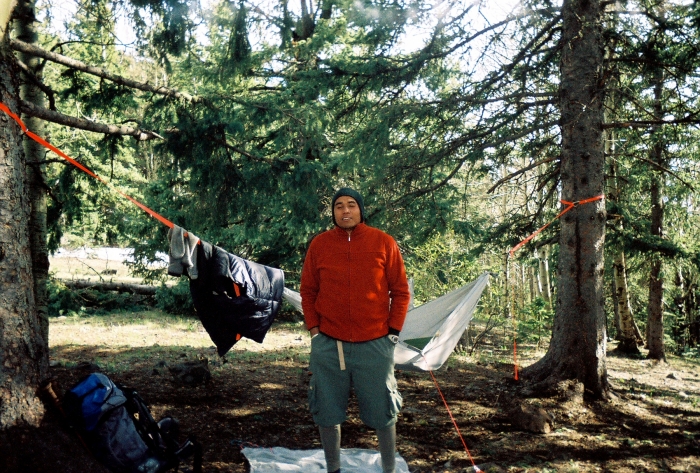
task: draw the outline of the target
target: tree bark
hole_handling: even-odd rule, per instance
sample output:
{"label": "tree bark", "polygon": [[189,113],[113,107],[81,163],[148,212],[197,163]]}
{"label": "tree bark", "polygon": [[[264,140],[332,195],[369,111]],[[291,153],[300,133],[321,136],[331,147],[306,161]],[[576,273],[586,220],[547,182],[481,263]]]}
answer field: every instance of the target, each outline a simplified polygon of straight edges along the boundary
{"label": "tree bark", "polygon": [[629,299],[629,295],[626,274],[626,266],[624,252],[619,251],[616,255],[613,265],[617,306],[619,317],[619,343],[616,351],[627,354],[639,354],[637,333],[635,330],[635,324]]}
{"label": "tree bark", "polygon": [[[24,147],[29,187],[29,200],[31,205],[29,227],[34,285],[34,292],[36,308],[42,331],[42,336],[48,346],[49,333],[47,283],[49,271],[49,260],[47,246],[47,214],[46,187],[43,167],[39,164],[44,158],[44,148],[33,140],[26,139],[24,143]],[[38,36],[35,27],[36,20],[35,11],[35,0],[19,0],[16,10],[16,32],[19,38],[28,43],[36,43]],[[21,96],[23,100],[30,102],[39,107],[44,107],[44,96],[41,89],[29,77],[25,76],[21,88]],[[28,55],[20,55],[20,59],[28,68],[27,72],[40,79],[42,67],[38,58]],[[25,117],[24,121],[28,128],[40,136],[44,135],[43,121],[32,117]]]}
{"label": "tree bark", "polygon": [[[664,283],[662,275],[662,259],[660,254],[652,254],[649,282],[649,295],[648,332],[647,345],[649,350],[647,358],[665,362],[663,303]],[[657,171],[652,171],[650,192],[651,200],[651,235],[660,238],[664,237],[663,226],[664,209],[663,196],[663,175]],[[663,113],[662,99],[663,91],[663,70],[657,69],[654,76],[654,107],[655,117],[662,117]],[[653,144],[652,146],[650,160],[659,165],[664,167],[664,147],[655,129],[652,135]]]}
{"label": "tree bark", "polygon": [[[562,216],[561,222],[557,301],[553,331],[549,349],[543,358],[523,371],[523,379],[534,392],[552,391],[560,381],[574,379],[583,383],[587,391],[595,398],[607,398],[609,389],[606,365],[606,342],[603,281],[603,249],[606,214],[604,200],[600,199],[574,208]],[[603,83],[603,67],[602,2],[598,0],[565,0],[562,7],[563,26],[561,39],[560,86],[561,127],[562,137],[561,169],[562,197],[570,202],[603,195],[604,186],[604,154],[602,130],[604,90]]]}
{"label": "tree bark", "polygon": [[[21,131],[12,119],[2,114],[0,130],[0,432],[19,426],[38,426],[44,415],[44,407],[37,395],[37,389],[48,372],[48,347],[42,335],[42,330],[35,307],[29,230],[28,225],[30,210]],[[12,52],[9,46],[7,28],[9,17],[0,22],[2,30],[0,41],[0,100],[12,110],[18,112],[18,85]]]}

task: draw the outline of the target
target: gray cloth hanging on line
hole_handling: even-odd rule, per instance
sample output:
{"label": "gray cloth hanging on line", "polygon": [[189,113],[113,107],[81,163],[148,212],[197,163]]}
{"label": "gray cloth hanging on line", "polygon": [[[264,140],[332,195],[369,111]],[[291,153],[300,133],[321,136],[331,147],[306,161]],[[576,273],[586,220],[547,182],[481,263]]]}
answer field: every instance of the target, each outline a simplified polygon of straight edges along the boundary
{"label": "gray cloth hanging on line", "polygon": [[190,279],[197,279],[198,275],[197,268],[197,245],[200,239],[193,234],[176,225],[168,230],[168,239],[170,243],[169,252],[169,257],[168,274],[172,276],[181,276],[186,272]]}

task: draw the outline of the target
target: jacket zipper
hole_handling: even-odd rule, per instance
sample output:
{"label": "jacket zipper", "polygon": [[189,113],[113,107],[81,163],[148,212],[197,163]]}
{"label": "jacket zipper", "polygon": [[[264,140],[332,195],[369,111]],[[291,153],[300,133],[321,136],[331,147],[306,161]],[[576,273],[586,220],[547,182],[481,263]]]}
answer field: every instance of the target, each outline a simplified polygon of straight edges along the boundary
{"label": "jacket zipper", "polygon": [[[347,258],[348,266],[348,276],[352,275],[351,274],[351,268],[350,263],[351,261],[350,248],[348,248]],[[351,310],[352,310],[348,304],[348,309],[347,314],[348,320],[350,319],[351,315]],[[348,279],[348,286],[352,286],[351,278],[349,276]],[[348,242],[351,242],[351,235],[352,234],[348,233]],[[353,339],[352,332],[350,335],[350,341],[354,340]]]}

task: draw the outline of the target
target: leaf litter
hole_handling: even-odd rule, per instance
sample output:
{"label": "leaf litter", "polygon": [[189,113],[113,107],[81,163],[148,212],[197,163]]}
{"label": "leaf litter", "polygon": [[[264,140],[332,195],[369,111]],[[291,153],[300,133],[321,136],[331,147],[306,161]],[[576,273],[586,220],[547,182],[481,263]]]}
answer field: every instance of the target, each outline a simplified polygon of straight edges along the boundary
{"label": "leaf litter", "polygon": [[[508,363],[508,353],[494,346],[470,356],[454,354],[435,376],[467,446],[467,454],[429,374],[397,371],[397,380],[405,403],[397,425],[397,448],[413,473],[474,471],[472,462],[490,472],[700,472],[700,362],[670,356],[668,364],[615,356],[611,351],[606,361],[613,400],[567,404],[556,398],[528,399],[518,396],[519,384],[512,380],[512,365]],[[310,449],[322,447],[307,407],[309,337],[299,324],[275,324],[262,345],[243,339],[221,360],[200,328],[193,330],[190,321],[177,331],[183,332],[171,337],[163,326],[150,326],[157,336],[143,329],[132,340],[117,332],[123,325],[109,324],[110,330],[90,330],[82,341],[70,320],[52,321],[51,373],[62,392],[96,367],[122,384],[136,388],[150,405],[155,418],[171,415],[179,420],[183,433],[196,435],[204,447],[204,471],[242,473],[249,471],[241,447],[250,446]],[[507,413],[519,401],[541,407],[553,417],[553,430],[546,435],[515,429]],[[351,400],[348,419],[342,426],[342,448],[377,448],[375,435],[359,419],[355,399]],[[178,385],[165,367],[179,362],[207,358],[212,377],[207,384],[195,387]],[[522,348],[519,357],[523,366],[533,362],[544,353]],[[64,473],[91,471],[83,465],[63,465]]]}

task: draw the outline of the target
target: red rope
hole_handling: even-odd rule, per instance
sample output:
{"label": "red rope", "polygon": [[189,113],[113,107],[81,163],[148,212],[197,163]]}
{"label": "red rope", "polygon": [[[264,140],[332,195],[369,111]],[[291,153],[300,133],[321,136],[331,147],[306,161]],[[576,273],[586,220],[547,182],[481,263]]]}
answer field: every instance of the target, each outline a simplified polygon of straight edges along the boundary
{"label": "red rope", "polygon": [[444,405],[460,439],[469,458],[473,466],[475,473],[482,472],[475,463],[463,437],[454,417],[440,388],[437,380],[434,375],[432,370],[428,370],[431,376]]}
{"label": "red rope", "polygon": [[[575,207],[588,203],[604,199],[604,194],[574,202],[563,200],[559,201],[566,206],[560,213],[549,222],[534,232],[515,246],[509,251],[508,260],[512,257],[514,253],[532,239],[538,234],[545,229],[552,223],[566,213]],[[516,343],[517,330],[515,324],[515,317],[513,313],[513,325],[514,375],[516,382],[519,378],[517,360],[517,341]]]}
{"label": "red rope", "polygon": [[549,225],[576,206],[584,204],[603,199],[605,195],[600,195],[594,197],[578,201],[572,202],[564,200],[560,200],[566,207],[555,217],[549,222],[534,232],[532,234],[512,248],[509,253],[509,257],[512,257],[514,253],[532,239],[538,234],[549,226]]}
{"label": "red rope", "polygon": [[[12,118],[20,127],[25,135],[61,157],[68,162],[90,176],[103,183],[109,188],[134,204],[151,216],[170,228],[174,228],[174,223],[135,199],[118,189],[86,167],[34,133],[30,131],[18,115],[12,112],[4,103],[0,102],[0,109]],[[234,282],[233,286],[236,296],[239,297],[241,293],[239,285]],[[236,340],[240,339],[242,335],[238,334]],[[197,243],[201,243],[200,239]]]}
{"label": "red rope", "polygon": [[123,197],[130,201],[150,215],[158,220],[169,228],[174,228],[174,223],[167,219],[130,196],[112,186],[106,181],[86,167],[37,135],[29,130],[19,116],[11,111],[4,103],[0,102],[0,109],[13,119],[20,127],[25,135],[32,139],[46,148],[55,153],[71,164],[92,177],[105,184]]}

